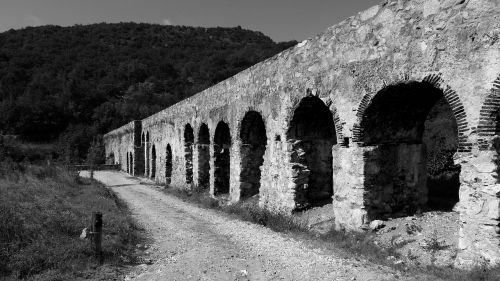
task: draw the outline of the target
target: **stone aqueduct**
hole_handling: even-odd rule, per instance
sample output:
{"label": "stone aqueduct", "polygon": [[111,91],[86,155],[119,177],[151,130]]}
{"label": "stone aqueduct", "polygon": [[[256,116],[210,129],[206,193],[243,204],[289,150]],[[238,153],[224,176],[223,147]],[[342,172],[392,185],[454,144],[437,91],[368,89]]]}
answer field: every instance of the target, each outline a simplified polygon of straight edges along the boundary
{"label": "stone aqueduct", "polygon": [[[500,132],[497,115],[500,105],[500,0],[389,0],[329,28],[325,32],[250,68],[202,92],[141,121],[135,121],[104,135],[107,157],[133,175],[147,176],[160,183],[209,189],[211,195],[237,202],[259,194],[259,205],[272,211],[289,214],[317,206],[330,206],[338,229],[358,230],[370,220],[415,212],[440,196],[450,196],[446,200],[460,216],[458,265],[485,262],[491,264],[500,264],[500,185],[498,180],[495,138]],[[461,173],[454,189],[442,192],[432,191],[428,183],[427,148],[434,139],[426,136],[429,126],[446,138],[445,143],[454,150],[452,161]]]}

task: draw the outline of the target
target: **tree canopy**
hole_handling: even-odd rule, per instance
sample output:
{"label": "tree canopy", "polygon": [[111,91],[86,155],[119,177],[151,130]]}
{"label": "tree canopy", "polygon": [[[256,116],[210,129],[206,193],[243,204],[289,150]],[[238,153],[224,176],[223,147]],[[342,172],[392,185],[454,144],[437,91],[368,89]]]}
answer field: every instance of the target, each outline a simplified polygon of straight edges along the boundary
{"label": "tree canopy", "polygon": [[32,27],[0,33],[0,134],[16,134],[29,141],[53,141],[61,138],[70,143],[71,149],[77,148],[80,154],[85,155],[90,136],[104,133],[133,120],[141,119],[213,85],[295,44],[295,41],[276,43],[262,33],[237,28],[209,28],[129,23],[110,24],[102,23],[67,27],[52,26]]}

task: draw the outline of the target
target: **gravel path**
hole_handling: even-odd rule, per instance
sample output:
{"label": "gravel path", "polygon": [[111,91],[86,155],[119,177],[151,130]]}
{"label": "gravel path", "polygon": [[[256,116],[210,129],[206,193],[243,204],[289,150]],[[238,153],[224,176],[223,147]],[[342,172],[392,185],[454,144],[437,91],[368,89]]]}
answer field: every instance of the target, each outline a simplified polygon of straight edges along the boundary
{"label": "gravel path", "polygon": [[129,205],[135,217],[151,235],[154,241],[150,249],[151,257],[155,262],[151,265],[142,265],[134,268],[132,273],[127,276],[127,280],[273,280],[409,280],[393,269],[369,263],[337,257],[317,249],[312,249],[301,242],[261,226],[230,218],[216,211],[197,207],[161,192],[151,185],[141,183],[139,179],[130,177],[124,173],[111,171],[95,172],[95,178],[108,186]]}

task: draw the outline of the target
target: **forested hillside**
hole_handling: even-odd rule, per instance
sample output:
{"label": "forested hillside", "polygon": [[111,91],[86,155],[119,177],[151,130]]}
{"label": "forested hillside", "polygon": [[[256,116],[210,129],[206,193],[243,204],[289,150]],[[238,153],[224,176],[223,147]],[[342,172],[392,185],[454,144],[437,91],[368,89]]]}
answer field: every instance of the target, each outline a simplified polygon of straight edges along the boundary
{"label": "forested hillside", "polygon": [[104,24],[80,25],[70,27],[48,26],[8,31],[0,34],[0,134],[16,134],[29,141],[58,142],[65,144],[61,149],[68,153],[84,155],[91,138],[135,119],[141,119],[196,93],[226,78],[295,44],[295,42],[276,43],[262,33],[235,28],[201,28],[130,23]]}

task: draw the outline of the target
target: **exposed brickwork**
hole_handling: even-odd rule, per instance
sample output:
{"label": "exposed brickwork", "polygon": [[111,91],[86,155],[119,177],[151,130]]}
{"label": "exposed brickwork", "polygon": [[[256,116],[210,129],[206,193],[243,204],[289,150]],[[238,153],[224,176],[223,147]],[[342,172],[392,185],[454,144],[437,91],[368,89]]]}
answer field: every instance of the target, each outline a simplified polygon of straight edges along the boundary
{"label": "exposed brickwork", "polygon": [[[290,214],[297,209],[297,201],[305,202],[301,207],[308,208],[308,191],[315,190],[320,198],[325,193],[332,197],[331,209],[336,228],[358,230],[373,217],[366,210],[375,210],[377,214],[393,211],[405,204],[391,204],[393,198],[378,198],[387,191],[380,187],[384,184],[392,184],[390,175],[381,180],[377,172],[382,167],[389,167],[395,173],[403,173],[404,181],[399,186],[411,186],[415,189],[410,195],[399,189],[395,196],[425,202],[425,168],[420,169],[417,164],[427,160],[420,156],[423,149],[415,139],[421,131],[423,115],[429,105],[412,96],[414,105],[398,100],[399,112],[412,111],[416,126],[410,126],[411,122],[399,122],[403,132],[394,131],[399,120],[389,120],[386,114],[381,120],[376,113],[372,119],[391,123],[395,139],[407,138],[392,150],[375,150],[374,146],[364,145],[363,118],[379,91],[400,83],[418,83],[441,91],[456,120],[458,151],[452,157],[455,164],[461,165],[460,175],[459,202],[455,209],[460,213],[461,226],[457,264],[462,265],[482,261],[492,264],[500,264],[499,235],[495,227],[500,219],[500,200],[497,196],[500,190],[496,177],[495,152],[490,150],[491,138],[497,133],[496,114],[499,106],[500,77],[497,78],[500,54],[500,28],[498,2],[487,0],[453,1],[425,0],[405,1],[389,0],[333,26],[322,33],[162,111],[141,121],[142,128],[138,129],[131,123],[107,134],[105,140],[107,156],[126,169],[126,154],[134,150],[134,135],[140,130],[145,136],[140,149],[134,151],[134,166],[139,165],[142,155],[147,176],[151,176],[152,144],[156,151],[156,181],[185,187],[188,168],[184,140],[184,126],[190,123],[194,131],[195,147],[192,154],[192,184],[205,184],[208,177],[211,195],[224,194],[224,198],[233,202],[245,199],[241,178],[249,152],[240,134],[242,120],[247,112],[254,111],[261,115],[267,139],[261,169],[258,205],[273,212]],[[329,111],[324,117],[334,119],[323,130],[335,129],[336,140],[309,137],[305,142],[287,135],[300,101],[312,95],[319,98]],[[333,178],[333,190],[321,190],[318,183],[309,189],[309,179],[318,176],[328,185]],[[198,143],[201,124],[207,124],[208,141]],[[216,135],[216,128],[222,121],[226,126],[223,139]],[[370,130],[377,137],[376,131],[384,131],[383,123]],[[435,91],[431,90],[429,102],[435,102]],[[376,211],[383,203],[388,206],[382,212]],[[418,176],[413,180],[408,170],[413,170]],[[382,110],[392,111],[390,101]],[[391,157],[383,157],[386,151],[393,153]],[[371,203],[365,200],[368,189]],[[380,186],[369,186],[377,181]]]}
{"label": "exposed brickwork", "polygon": [[332,105],[328,105],[327,103],[327,105],[332,113],[333,117],[333,120],[335,124],[335,128],[337,139],[337,143],[344,147],[348,146],[348,143],[345,142],[343,131],[344,129],[344,124],[342,120],[341,120],[336,108]]}
{"label": "exposed brickwork", "polygon": [[368,94],[364,95],[359,105],[358,110],[356,116],[358,122],[354,124],[353,129],[353,142],[355,142],[359,144],[362,144],[363,140],[363,130],[360,125],[366,110],[369,106],[371,101],[373,98],[373,94]]}
{"label": "exposed brickwork", "polygon": [[[435,88],[440,89],[443,93],[443,95],[451,107],[458,125],[459,145],[458,152],[470,152],[472,148],[472,144],[468,140],[467,134],[472,130],[468,125],[466,113],[460,98],[454,90],[450,86],[446,85],[441,76],[443,74],[431,74],[423,78],[422,82],[428,83],[432,84]],[[360,125],[362,120],[364,117],[366,110],[370,105],[375,95],[371,93],[364,95],[359,105],[359,108],[356,115],[358,121],[353,128],[353,141],[363,146],[363,129]]]}
{"label": "exposed brickwork", "polygon": [[468,140],[467,133],[469,133],[471,129],[469,127],[467,122],[467,118],[465,110],[460,98],[454,90],[449,86],[445,83],[441,77],[442,74],[432,74],[427,76],[423,80],[423,82],[427,82],[432,84],[437,88],[443,91],[444,96],[446,100],[450,106],[454,114],[458,127],[458,137],[459,135],[458,150],[460,152],[470,152],[472,148],[472,144]]}
{"label": "exposed brickwork", "polygon": [[477,127],[479,147],[482,150],[487,150],[492,148],[491,139],[494,136],[500,134],[500,125],[498,121],[498,115],[500,108],[500,75],[494,82],[492,87],[491,92],[486,98],[482,107],[480,111],[480,117],[478,127]]}

